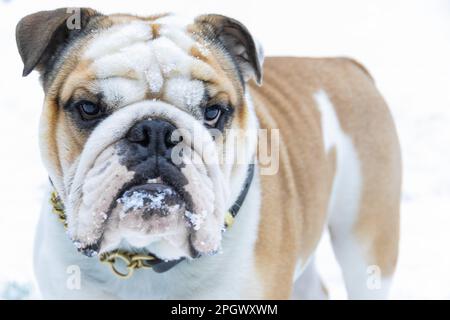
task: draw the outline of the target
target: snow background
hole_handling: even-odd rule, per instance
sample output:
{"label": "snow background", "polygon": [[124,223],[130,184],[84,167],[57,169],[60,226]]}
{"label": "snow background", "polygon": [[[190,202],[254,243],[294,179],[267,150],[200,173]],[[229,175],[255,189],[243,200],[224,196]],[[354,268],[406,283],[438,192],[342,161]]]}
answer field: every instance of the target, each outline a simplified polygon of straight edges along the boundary
{"label": "snow background", "polygon": [[[0,0],[0,40],[1,45],[0,78],[0,296],[4,298],[38,298],[32,270],[32,250],[34,233],[47,176],[40,160],[37,137],[38,121],[43,99],[36,72],[26,78],[21,78],[22,64],[16,49],[14,34],[16,24],[21,17],[32,12],[66,6],[91,6],[105,13],[126,12],[144,15],[153,13],[171,11],[187,13],[219,13],[232,16],[243,22],[263,44],[267,55],[331,56],[344,55],[353,57],[360,61],[370,70],[393,112],[402,144],[404,165],[400,259],[390,298],[403,299],[450,299],[450,75],[450,1],[379,0],[375,1],[341,0],[298,1],[200,0],[195,1],[171,0],[157,1],[127,0],[126,4],[112,1]],[[333,299],[341,299],[346,297],[341,276],[326,238],[320,245],[318,259],[319,269]]]}

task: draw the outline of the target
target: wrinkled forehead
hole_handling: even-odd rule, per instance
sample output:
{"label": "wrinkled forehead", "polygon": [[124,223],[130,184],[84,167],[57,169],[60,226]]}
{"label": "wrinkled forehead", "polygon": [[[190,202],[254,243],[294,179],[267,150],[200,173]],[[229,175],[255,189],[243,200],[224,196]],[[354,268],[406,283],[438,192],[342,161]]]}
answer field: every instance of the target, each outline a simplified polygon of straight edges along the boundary
{"label": "wrinkled forehead", "polygon": [[180,108],[192,110],[207,99],[220,95],[234,105],[238,103],[240,86],[237,75],[226,55],[220,49],[199,36],[192,20],[171,15],[151,19],[116,17],[108,17],[111,24],[108,28],[97,30],[84,42],[77,58],[77,66],[67,78],[61,91],[62,100],[67,100],[73,96],[89,94],[100,95],[106,104],[117,107],[146,99],[158,99],[166,101]]}

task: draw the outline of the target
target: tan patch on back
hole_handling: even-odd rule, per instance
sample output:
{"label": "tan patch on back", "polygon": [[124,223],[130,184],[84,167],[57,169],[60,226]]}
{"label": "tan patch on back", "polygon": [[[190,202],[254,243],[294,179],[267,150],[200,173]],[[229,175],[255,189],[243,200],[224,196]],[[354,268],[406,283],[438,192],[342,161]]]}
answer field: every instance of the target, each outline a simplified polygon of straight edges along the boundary
{"label": "tan patch on back", "polygon": [[[392,274],[395,268],[398,252],[399,228],[399,214],[401,175],[401,159],[398,139],[392,118],[384,100],[374,85],[372,79],[365,68],[352,59],[339,59],[336,66],[342,76],[346,79],[345,83],[330,79],[326,84],[332,94],[332,101],[335,106],[342,128],[352,139],[359,156],[363,178],[359,213],[354,228],[355,235],[370,249],[366,257],[367,264],[376,264],[381,268],[383,276],[388,276]],[[334,92],[342,92],[346,94],[338,94]]]}
{"label": "tan patch on back", "polygon": [[[268,58],[265,62],[263,86],[259,88],[251,84],[251,90],[261,127],[269,129],[279,129],[281,134],[280,167],[278,174],[273,176],[262,176],[262,207],[259,236],[256,246],[256,266],[265,286],[265,298],[289,298],[296,258],[304,264],[315,249],[325,226],[327,208],[336,167],[336,149],[325,155],[319,112],[312,97],[319,90],[325,90],[332,101],[344,132],[351,137],[360,158],[363,180],[361,207],[355,227],[355,235],[372,248],[367,262],[379,265],[385,275],[391,272],[396,261],[398,238],[399,172],[400,174],[398,143],[389,113],[384,102],[364,70],[345,59]],[[385,177],[378,177],[381,171]]]}

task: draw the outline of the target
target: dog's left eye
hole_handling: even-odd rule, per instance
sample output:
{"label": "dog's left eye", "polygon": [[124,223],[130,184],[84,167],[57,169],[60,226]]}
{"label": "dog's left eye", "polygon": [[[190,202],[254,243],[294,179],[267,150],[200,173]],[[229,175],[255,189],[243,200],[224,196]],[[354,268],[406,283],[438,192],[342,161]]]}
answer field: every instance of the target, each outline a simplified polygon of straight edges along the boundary
{"label": "dog's left eye", "polygon": [[220,105],[213,105],[206,108],[205,107],[204,115],[205,123],[209,126],[214,127],[218,121],[222,113],[222,109]]}
{"label": "dog's left eye", "polygon": [[76,106],[83,120],[87,121],[96,119],[102,115],[102,111],[99,105],[92,102],[86,101],[81,101],[76,104]]}

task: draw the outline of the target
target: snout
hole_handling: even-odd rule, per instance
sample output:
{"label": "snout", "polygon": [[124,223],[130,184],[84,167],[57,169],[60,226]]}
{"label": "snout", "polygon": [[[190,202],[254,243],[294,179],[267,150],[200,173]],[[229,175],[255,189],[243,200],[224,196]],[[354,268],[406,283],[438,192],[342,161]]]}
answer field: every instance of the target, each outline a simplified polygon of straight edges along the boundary
{"label": "snout", "polygon": [[68,222],[70,235],[81,250],[97,247],[96,251],[103,252],[121,247],[125,241],[127,245],[137,248],[144,247],[164,258],[178,256],[190,256],[193,247],[196,252],[208,253],[217,250],[220,241],[225,207],[224,196],[229,193],[224,187],[222,173],[217,162],[204,160],[218,158],[212,137],[204,126],[196,119],[173,106],[160,102],[141,102],[121,109],[103,121],[93,132],[87,142],[77,166],[74,181],[70,189]]}
{"label": "snout", "polygon": [[171,208],[184,206],[186,210],[191,210],[192,205],[190,195],[185,192],[184,187],[188,182],[181,171],[181,166],[175,164],[172,153],[173,149],[182,139],[176,138],[173,134],[177,127],[167,120],[159,119],[150,120],[144,119],[134,124],[127,133],[119,146],[119,157],[121,164],[125,166],[129,172],[134,172],[134,179],[122,188],[124,193],[119,194],[118,202],[123,204],[127,211],[138,209],[134,200],[139,200],[140,208],[147,207],[141,212],[147,217],[154,213],[161,216],[169,214]]}
{"label": "snout", "polygon": [[110,222],[114,227],[109,229],[109,233],[114,233],[113,237],[106,235],[105,240],[114,239],[115,244],[124,241],[133,246],[144,246],[153,238],[158,235],[163,236],[170,234],[185,235],[186,229],[185,213],[192,211],[192,200],[190,194],[184,188],[189,182],[181,172],[181,168],[172,161],[172,150],[182,139],[175,140],[173,134],[177,127],[168,120],[160,119],[144,119],[135,123],[129,130],[118,146],[120,162],[128,172],[133,172],[133,179],[122,187],[117,196],[110,214]]}

